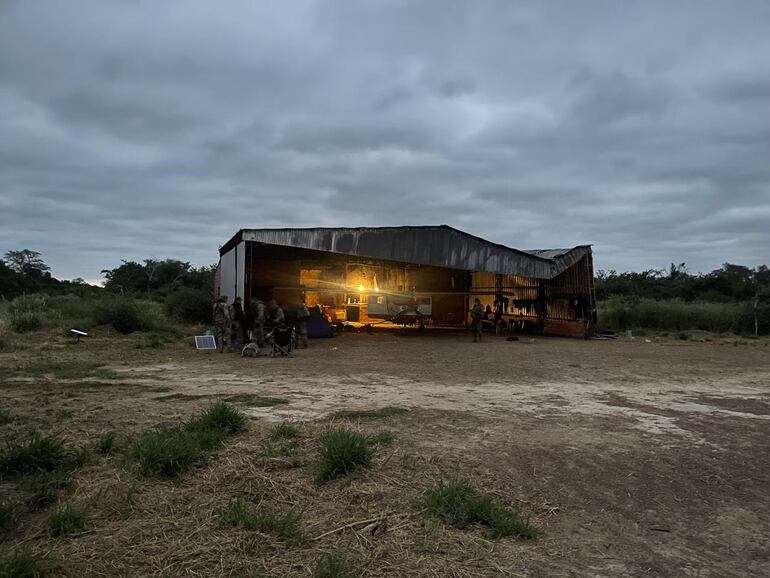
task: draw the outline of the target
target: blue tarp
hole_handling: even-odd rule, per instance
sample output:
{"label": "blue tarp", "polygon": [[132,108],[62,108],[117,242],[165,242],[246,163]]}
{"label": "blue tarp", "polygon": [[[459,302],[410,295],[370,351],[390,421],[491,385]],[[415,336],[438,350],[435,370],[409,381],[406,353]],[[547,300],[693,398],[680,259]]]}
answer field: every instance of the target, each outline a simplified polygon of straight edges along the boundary
{"label": "blue tarp", "polygon": [[311,313],[311,315],[307,322],[308,338],[328,338],[334,336],[332,328],[328,321],[324,317],[317,313]]}

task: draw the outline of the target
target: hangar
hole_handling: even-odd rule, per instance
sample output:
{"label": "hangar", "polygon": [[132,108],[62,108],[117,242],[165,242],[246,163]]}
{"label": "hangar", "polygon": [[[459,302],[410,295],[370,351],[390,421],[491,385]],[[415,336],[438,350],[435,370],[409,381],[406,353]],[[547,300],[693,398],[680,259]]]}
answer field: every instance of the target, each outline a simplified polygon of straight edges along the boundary
{"label": "hangar", "polygon": [[409,318],[399,313],[417,313],[421,323],[442,326],[462,326],[469,323],[469,310],[476,296],[499,316],[508,328],[543,333],[582,336],[594,332],[596,317],[591,245],[582,245],[567,249],[519,250],[485,240],[446,225],[385,227],[241,229],[221,247],[216,279],[216,296],[241,297],[247,303],[254,298],[286,304],[304,302],[310,307],[320,306],[330,320],[363,323],[386,319],[403,323]]}

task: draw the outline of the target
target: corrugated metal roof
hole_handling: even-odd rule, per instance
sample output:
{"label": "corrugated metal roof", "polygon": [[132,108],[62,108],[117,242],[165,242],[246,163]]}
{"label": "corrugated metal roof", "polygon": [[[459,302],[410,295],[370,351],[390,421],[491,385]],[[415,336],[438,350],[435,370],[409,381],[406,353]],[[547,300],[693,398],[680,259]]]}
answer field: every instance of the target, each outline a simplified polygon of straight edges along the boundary
{"label": "corrugated metal roof", "polygon": [[583,256],[591,252],[590,245],[583,245],[570,249],[522,251],[491,242],[445,225],[434,226],[331,228],[242,229],[220,250],[220,254],[227,252],[233,245],[241,240],[273,245],[294,247],[356,256],[361,257],[472,271],[479,271],[546,279],[554,277],[576,262]]}

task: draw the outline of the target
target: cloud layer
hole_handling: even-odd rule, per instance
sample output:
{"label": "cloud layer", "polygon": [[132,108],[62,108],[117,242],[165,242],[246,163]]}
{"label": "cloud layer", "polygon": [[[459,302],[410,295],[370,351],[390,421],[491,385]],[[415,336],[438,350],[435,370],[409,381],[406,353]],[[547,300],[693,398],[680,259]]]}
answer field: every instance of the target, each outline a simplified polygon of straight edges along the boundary
{"label": "cloud layer", "polygon": [[709,270],[726,261],[754,264],[770,262],[770,6],[767,2],[559,2],[361,1],[344,2],[7,2],[0,4],[0,250],[28,248],[41,250],[57,276],[95,278],[122,258],[173,257],[204,264],[217,261],[217,248],[241,227],[449,224],[514,248],[535,248],[594,243],[597,268],[640,269],[686,261],[692,270]]}

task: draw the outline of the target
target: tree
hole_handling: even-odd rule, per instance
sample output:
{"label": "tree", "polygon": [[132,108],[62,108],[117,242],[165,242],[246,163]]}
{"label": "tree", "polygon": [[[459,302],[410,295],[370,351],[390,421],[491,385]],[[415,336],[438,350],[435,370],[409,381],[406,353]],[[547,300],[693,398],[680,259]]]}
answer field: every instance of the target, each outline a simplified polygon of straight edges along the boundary
{"label": "tree", "polygon": [[142,292],[146,290],[147,286],[147,274],[144,266],[136,262],[122,260],[120,266],[113,269],[102,270],[101,272],[105,277],[105,288],[118,292]]}
{"label": "tree", "polygon": [[123,260],[120,266],[113,269],[101,270],[106,279],[104,287],[112,291],[138,293],[148,293],[156,291],[171,291],[183,286],[212,288],[213,284],[213,276],[215,268],[210,267],[192,268],[190,263],[172,259],[161,260],[153,258],[146,259],[141,263]]}
{"label": "tree", "polygon": [[41,253],[27,249],[16,251],[11,250],[5,253],[4,258],[8,267],[20,274],[32,277],[41,277],[46,275],[50,276],[50,267],[41,259]]}
{"label": "tree", "polygon": [[181,281],[190,269],[190,263],[171,259],[160,260],[154,259],[148,259],[144,261],[144,265],[147,276],[147,293],[154,290],[173,289],[180,285]]}

